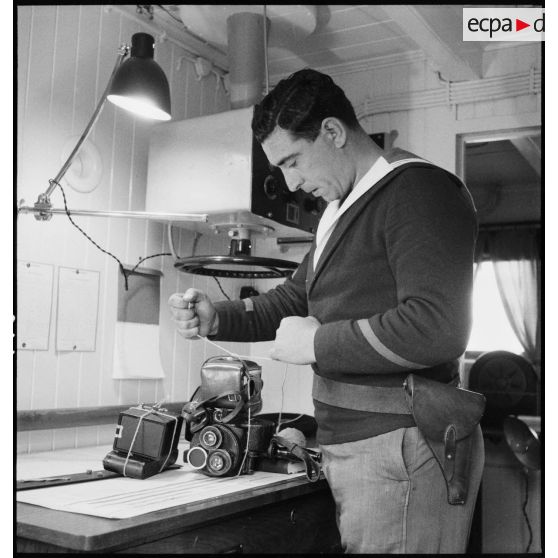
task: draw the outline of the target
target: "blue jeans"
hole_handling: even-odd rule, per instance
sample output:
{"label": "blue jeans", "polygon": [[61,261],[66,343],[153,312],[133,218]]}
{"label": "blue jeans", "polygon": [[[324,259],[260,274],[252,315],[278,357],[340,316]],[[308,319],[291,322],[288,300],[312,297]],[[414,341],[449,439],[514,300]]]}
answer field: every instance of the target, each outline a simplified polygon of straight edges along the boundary
{"label": "blue jeans", "polygon": [[474,435],[473,450],[467,501],[464,505],[449,505],[447,499],[447,489],[440,467],[417,427],[403,428],[378,436],[354,442],[321,446],[323,469],[336,503],[338,525],[344,550],[349,553],[465,553],[477,494],[484,466],[484,444],[480,427]]}

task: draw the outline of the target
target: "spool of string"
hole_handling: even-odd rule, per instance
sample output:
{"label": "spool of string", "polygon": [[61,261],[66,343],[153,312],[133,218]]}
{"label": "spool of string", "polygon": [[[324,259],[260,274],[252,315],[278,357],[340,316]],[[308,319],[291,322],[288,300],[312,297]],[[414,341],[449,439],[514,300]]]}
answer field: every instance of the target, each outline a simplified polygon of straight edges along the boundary
{"label": "spool of string", "polygon": [[305,448],[307,444],[306,436],[299,430],[291,427],[288,427],[278,431],[278,435],[282,438],[290,442],[294,443],[303,448]]}

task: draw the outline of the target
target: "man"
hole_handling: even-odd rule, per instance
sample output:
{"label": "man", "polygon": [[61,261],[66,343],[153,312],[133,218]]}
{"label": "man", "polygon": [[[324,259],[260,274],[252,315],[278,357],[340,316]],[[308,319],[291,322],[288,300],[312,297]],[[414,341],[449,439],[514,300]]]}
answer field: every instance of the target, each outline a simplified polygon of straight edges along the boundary
{"label": "man", "polygon": [[335,498],[343,547],[349,553],[465,553],[476,495],[481,477],[484,457],[480,428],[475,431],[467,501],[464,505],[450,505],[440,466],[417,428],[404,397],[402,385],[409,372],[448,384],[457,376],[457,360],[465,349],[470,331],[473,252],[477,228],[474,208],[465,186],[453,175],[398,148],[387,153],[377,147],[358,123],[351,103],[330,77],[306,68],[281,81],[255,108],[251,127],[271,164],[281,168],[290,191],[301,189],[328,202],[310,250],[290,280],[264,294],[244,300],[212,303],[205,294],[193,289],[170,297],[169,303],[179,332],[185,337],[205,336],[228,341],[252,341],[275,340],[270,356],[283,362],[312,365],[314,375],[313,395],[323,469]]}

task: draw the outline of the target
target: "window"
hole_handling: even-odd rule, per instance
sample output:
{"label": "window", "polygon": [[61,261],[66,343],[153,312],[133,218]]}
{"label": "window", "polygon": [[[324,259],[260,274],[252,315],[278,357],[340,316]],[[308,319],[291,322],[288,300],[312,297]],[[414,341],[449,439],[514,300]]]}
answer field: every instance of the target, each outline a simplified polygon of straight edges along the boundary
{"label": "window", "polygon": [[476,274],[473,295],[473,326],[467,350],[469,352],[481,352],[499,350],[506,350],[518,354],[522,354],[524,350],[512,329],[505,312],[498,288],[492,262],[486,261],[481,263]]}

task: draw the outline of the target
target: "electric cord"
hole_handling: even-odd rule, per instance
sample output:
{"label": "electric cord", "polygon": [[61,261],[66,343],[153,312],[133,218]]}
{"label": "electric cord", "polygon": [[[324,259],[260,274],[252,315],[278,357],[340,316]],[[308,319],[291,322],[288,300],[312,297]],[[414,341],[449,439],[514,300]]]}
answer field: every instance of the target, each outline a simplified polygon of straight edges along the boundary
{"label": "electric cord", "polygon": [[72,219],[70,210],[68,209],[65,191],[59,183],[52,179],[48,181],[51,185],[54,184],[59,187],[62,193],[65,212],[72,225],[76,228],[98,249],[102,252],[111,257],[117,262],[124,279],[125,290],[128,291],[128,277],[133,274],[140,264],[148,259],[161,256],[171,256],[171,253],[161,253],[155,254],[141,258],[137,264],[130,270],[126,270],[120,259],[110,252],[104,249],[98,244]]}
{"label": "electric cord", "polygon": [[223,295],[230,301],[231,299],[227,294],[222,287],[221,283],[219,281],[216,276],[213,276],[213,277],[217,283]]}
{"label": "electric cord", "polygon": [[529,539],[527,547],[525,552],[528,553],[530,549],[532,543],[533,537],[533,533],[532,529],[526,509],[528,503],[529,493],[529,474],[527,470],[524,470],[525,486],[525,499],[522,507],[522,511],[528,528],[529,534]]}

